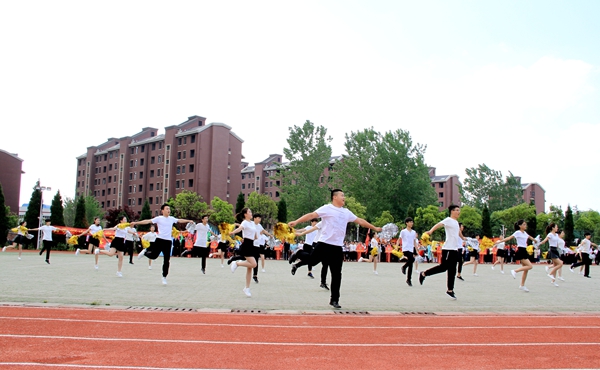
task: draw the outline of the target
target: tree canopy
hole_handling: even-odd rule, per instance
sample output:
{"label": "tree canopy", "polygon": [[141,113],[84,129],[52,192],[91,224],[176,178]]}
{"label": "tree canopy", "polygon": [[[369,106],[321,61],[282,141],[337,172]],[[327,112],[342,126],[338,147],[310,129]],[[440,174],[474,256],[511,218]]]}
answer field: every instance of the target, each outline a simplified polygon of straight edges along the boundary
{"label": "tree canopy", "polygon": [[215,196],[211,202],[212,211],[209,218],[210,222],[218,225],[223,222],[230,223],[235,223],[233,211],[233,206],[228,202],[223,200],[216,196]]}
{"label": "tree canopy", "polygon": [[174,217],[179,218],[197,221],[201,220],[202,215],[207,214],[208,210],[208,206],[200,195],[195,192],[185,190],[177,194],[175,198],[170,198],[167,203],[171,209],[171,213]]}
{"label": "tree canopy", "polygon": [[459,187],[463,203],[480,210],[486,205],[490,212],[507,209],[523,202],[522,197],[522,189],[520,179],[514,176],[510,172],[504,181],[502,172],[493,170],[483,163],[474,168],[468,168],[465,170],[467,175],[461,187]]}

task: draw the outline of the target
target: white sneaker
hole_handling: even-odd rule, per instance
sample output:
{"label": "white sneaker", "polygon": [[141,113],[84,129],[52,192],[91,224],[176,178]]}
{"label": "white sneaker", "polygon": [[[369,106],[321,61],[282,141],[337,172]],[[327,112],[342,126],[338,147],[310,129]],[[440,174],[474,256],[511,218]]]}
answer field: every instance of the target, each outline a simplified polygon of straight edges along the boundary
{"label": "white sneaker", "polygon": [[565,279],[561,276],[557,278],[559,279],[557,280],[565,281]]}
{"label": "white sneaker", "polygon": [[265,269],[262,269],[261,272],[264,273],[266,272]]}
{"label": "white sneaker", "polygon": [[237,261],[233,261],[231,264],[231,271],[233,274],[238,267],[237,264]]}
{"label": "white sneaker", "polygon": [[2,250],[2,252],[6,252],[5,251],[7,247],[3,247]]}
{"label": "white sneaker", "polygon": [[420,271],[419,270],[415,270],[417,274],[420,274]]}
{"label": "white sneaker", "polygon": [[225,265],[221,264],[221,268],[224,268],[224,266]]}
{"label": "white sneaker", "polygon": [[373,272],[375,273],[373,274],[378,275],[378,272],[376,271]]}
{"label": "white sneaker", "polygon": [[557,287],[559,286],[555,281],[551,281],[551,284]]}
{"label": "white sneaker", "polygon": [[363,260],[363,256],[362,258],[361,256],[357,262],[363,262],[364,258]]}
{"label": "white sneaker", "polygon": [[516,279],[516,272],[513,270],[511,270],[511,274],[514,279]]}
{"label": "white sneaker", "polygon": [[99,247],[98,249],[97,247],[94,251],[94,254],[98,255],[100,251]]}
{"label": "white sneaker", "polygon": [[519,286],[519,289],[525,292],[529,292],[530,291],[526,288],[528,287],[523,286]]}
{"label": "white sneaker", "polygon": [[495,268],[493,264],[491,267],[492,270],[495,270]]}
{"label": "white sneaker", "polygon": [[572,267],[569,268],[570,272],[574,273],[574,271]]}
{"label": "white sneaker", "polygon": [[250,288],[244,288],[243,291],[246,295],[246,296],[251,297],[251,295]]}
{"label": "white sneaker", "polygon": [[[580,270],[579,275],[583,275],[583,271],[582,273]],[[20,258],[19,257],[19,259],[20,259]]]}
{"label": "white sneaker", "polygon": [[213,254],[211,252],[208,257],[208,258],[212,258]]}
{"label": "white sneaker", "polygon": [[18,260],[21,260],[21,257],[18,257]]}
{"label": "white sneaker", "polygon": [[150,270],[152,270],[152,266],[151,265],[147,268]]}
{"label": "white sneaker", "polygon": [[167,281],[166,277],[162,277],[162,283],[163,285],[167,285]]}
{"label": "white sneaker", "polygon": [[548,274],[547,275],[550,279],[555,280],[555,276]]}
{"label": "white sneaker", "polygon": [[98,265],[94,265],[95,270],[98,270],[99,268],[99,266]]}
{"label": "white sneaker", "polygon": [[545,270],[548,274],[549,270],[549,266],[545,266]]}
{"label": "white sneaker", "polygon": [[142,256],[144,256],[146,252],[146,249],[142,249],[142,252],[141,250],[137,257],[138,261]]}
{"label": "white sneaker", "polygon": [[476,273],[474,273],[473,276],[478,277],[478,274]]}
{"label": "white sneaker", "polygon": [[505,271],[501,270],[501,274],[504,274],[504,272]]}
{"label": "white sneaker", "polygon": [[116,274],[117,277],[122,277],[123,276],[122,273],[118,271]]}
{"label": "white sneaker", "polygon": [[75,254],[76,256],[80,254],[80,250],[81,249],[77,248]]}

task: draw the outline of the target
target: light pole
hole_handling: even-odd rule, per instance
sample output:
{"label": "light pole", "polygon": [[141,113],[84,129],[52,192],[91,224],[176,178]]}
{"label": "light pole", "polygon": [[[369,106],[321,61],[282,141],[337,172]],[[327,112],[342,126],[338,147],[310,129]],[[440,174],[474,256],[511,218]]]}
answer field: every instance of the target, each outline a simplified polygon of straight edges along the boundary
{"label": "light pole", "polygon": [[[41,195],[40,204],[39,218],[39,222],[38,229],[41,227],[44,225],[43,218],[42,219],[43,213],[43,191],[48,190],[46,191],[51,191],[51,187],[49,187],[41,186],[39,178],[36,186],[35,189],[40,191]],[[38,230],[37,239],[37,249],[40,249],[40,235],[41,231],[39,230]]]}

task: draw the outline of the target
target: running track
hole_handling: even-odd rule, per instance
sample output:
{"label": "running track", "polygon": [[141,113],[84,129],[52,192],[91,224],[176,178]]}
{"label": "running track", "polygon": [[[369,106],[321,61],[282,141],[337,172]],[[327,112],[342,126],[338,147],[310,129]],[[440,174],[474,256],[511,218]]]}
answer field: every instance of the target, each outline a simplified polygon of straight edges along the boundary
{"label": "running track", "polygon": [[583,315],[486,316],[450,315],[341,315],[311,314],[299,315],[175,312],[97,309],[48,308],[0,306],[0,369],[274,369],[332,369],[336,370],[417,368],[422,369],[507,369],[600,368],[600,314]]}

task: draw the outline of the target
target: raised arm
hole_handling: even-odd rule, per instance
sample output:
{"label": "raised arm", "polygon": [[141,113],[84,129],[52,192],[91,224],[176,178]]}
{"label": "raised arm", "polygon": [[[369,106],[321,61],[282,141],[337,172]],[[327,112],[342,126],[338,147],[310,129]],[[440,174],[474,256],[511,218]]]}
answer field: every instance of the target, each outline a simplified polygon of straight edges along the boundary
{"label": "raised arm", "polygon": [[295,231],[295,235],[298,236],[302,236],[310,233],[319,229],[319,228],[315,226],[309,229],[302,229],[302,231]]}
{"label": "raised arm", "polygon": [[[442,222],[440,222],[438,223],[432,227],[429,231],[425,232],[426,233],[430,235],[434,233],[433,232],[444,225]],[[458,234],[461,235],[463,235],[462,234]],[[460,231],[458,232],[460,233]]]}
{"label": "raised arm", "polygon": [[352,222],[356,223],[364,228],[368,228],[378,232],[379,232],[383,229],[381,227],[377,227],[373,225],[365,220],[361,218],[358,218]]}
{"label": "raised arm", "polygon": [[503,243],[510,240],[514,238],[514,235],[511,235],[503,239],[499,240],[494,243],[494,245],[496,245],[500,243]]}
{"label": "raised arm", "polygon": [[297,219],[297,220],[289,222],[288,225],[291,227],[293,227],[300,223],[308,221],[315,218],[319,218],[319,216],[316,212],[312,212],[304,215]]}

